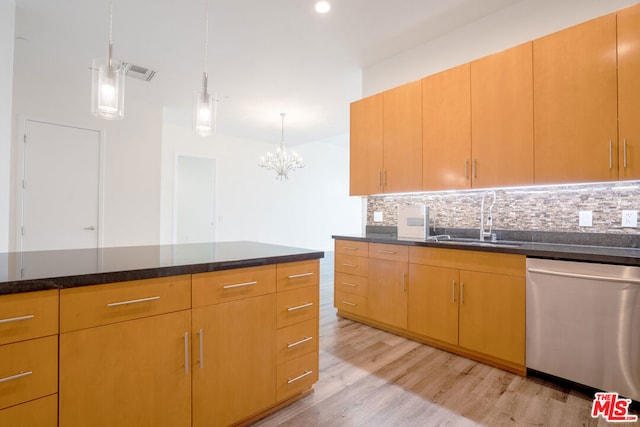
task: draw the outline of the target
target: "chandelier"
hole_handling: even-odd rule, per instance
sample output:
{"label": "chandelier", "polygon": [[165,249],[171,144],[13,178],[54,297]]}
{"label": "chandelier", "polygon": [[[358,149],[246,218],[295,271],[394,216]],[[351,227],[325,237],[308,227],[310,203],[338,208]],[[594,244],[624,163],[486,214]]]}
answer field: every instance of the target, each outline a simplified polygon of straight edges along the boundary
{"label": "chandelier", "polygon": [[280,144],[275,153],[268,152],[266,156],[262,156],[258,164],[261,167],[272,170],[276,172],[276,179],[281,180],[288,180],[288,173],[295,169],[304,167],[303,159],[293,152],[289,152],[285,149],[283,144],[284,138],[284,119],[286,115],[285,113],[281,113],[282,121],[282,134]]}

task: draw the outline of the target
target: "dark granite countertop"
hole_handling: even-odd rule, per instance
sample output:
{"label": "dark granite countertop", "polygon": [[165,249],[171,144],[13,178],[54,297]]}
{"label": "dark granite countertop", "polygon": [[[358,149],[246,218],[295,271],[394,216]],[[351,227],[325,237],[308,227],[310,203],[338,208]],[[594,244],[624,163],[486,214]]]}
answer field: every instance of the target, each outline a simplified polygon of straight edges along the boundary
{"label": "dark granite countertop", "polygon": [[634,266],[640,266],[640,249],[636,248],[573,244],[551,243],[543,242],[539,243],[528,241],[498,240],[494,246],[483,246],[479,243],[472,244],[470,239],[465,242],[463,238],[458,242],[441,239],[442,241],[401,239],[393,234],[370,232],[364,235],[333,235],[334,239],[361,241],[376,243],[395,244],[417,246],[445,248],[516,254],[521,254],[529,257],[614,264]]}
{"label": "dark granite countertop", "polygon": [[195,273],[317,259],[324,257],[324,252],[291,247],[244,241],[228,242],[103,248],[0,253],[0,295],[51,289],[56,289]]}

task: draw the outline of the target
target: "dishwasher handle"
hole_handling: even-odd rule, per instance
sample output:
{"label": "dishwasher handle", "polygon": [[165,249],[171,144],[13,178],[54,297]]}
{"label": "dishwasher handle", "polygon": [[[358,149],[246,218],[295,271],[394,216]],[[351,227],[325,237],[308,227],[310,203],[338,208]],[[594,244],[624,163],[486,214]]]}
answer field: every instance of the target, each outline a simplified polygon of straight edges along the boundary
{"label": "dishwasher handle", "polygon": [[545,269],[532,268],[528,268],[529,273],[536,273],[564,277],[584,279],[593,280],[600,280],[610,282],[623,283],[640,284],[640,279],[619,277],[607,276],[585,274],[565,272]]}

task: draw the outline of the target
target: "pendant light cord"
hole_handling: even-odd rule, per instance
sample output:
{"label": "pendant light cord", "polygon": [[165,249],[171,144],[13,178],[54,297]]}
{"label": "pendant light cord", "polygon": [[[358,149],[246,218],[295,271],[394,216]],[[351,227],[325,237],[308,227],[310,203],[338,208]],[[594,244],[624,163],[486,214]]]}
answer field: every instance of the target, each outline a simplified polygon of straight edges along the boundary
{"label": "pendant light cord", "polygon": [[286,115],[286,113],[281,113],[281,118],[282,116],[281,123],[282,121],[281,134],[281,141],[280,145],[282,149],[283,148],[284,134],[284,119]]}
{"label": "pendant light cord", "polygon": [[112,32],[113,10],[113,1],[110,1],[109,4],[110,9],[109,22],[109,33],[108,50],[108,54],[107,58],[109,70],[113,70],[112,49]]}
{"label": "pendant light cord", "polygon": [[208,50],[209,28],[209,15],[210,1],[206,0],[207,5],[206,8],[206,14],[205,35],[205,42],[204,57],[205,73],[207,72],[208,66]]}

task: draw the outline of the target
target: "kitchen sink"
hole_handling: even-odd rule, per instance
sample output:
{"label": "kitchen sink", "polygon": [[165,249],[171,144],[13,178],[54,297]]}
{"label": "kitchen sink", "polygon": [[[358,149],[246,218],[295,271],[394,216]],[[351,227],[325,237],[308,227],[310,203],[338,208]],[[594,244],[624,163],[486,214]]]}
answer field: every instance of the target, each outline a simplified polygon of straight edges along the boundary
{"label": "kitchen sink", "polygon": [[511,248],[518,247],[523,244],[519,242],[499,241],[482,241],[478,239],[464,238],[451,238],[449,239],[438,240],[435,242],[442,244],[460,245],[464,245],[484,247]]}

